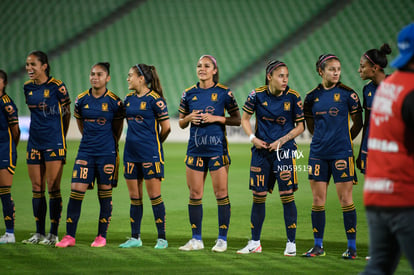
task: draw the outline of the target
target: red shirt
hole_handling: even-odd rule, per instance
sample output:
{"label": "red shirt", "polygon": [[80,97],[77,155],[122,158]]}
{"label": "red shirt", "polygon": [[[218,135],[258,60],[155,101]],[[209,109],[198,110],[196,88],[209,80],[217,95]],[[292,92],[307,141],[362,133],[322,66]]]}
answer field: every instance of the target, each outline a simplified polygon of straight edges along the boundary
{"label": "red shirt", "polygon": [[414,132],[407,128],[402,116],[402,107],[405,97],[414,90],[414,73],[410,72],[396,71],[381,83],[375,95],[370,121],[370,129],[368,143],[368,153],[369,159],[367,165],[366,175],[364,189],[364,202],[366,206],[391,207],[414,207]]}

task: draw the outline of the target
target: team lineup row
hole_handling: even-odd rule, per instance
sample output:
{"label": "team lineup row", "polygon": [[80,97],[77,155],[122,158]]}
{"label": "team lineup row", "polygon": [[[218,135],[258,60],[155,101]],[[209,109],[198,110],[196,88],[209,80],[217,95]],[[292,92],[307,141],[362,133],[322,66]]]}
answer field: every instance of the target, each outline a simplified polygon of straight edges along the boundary
{"label": "team lineup row", "polygon": [[[253,90],[248,96],[241,117],[238,105],[230,89],[219,83],[219,73],[216,59],[210,55],[203,55],[197,62],[197,76],[200,81],[182,94],[179,110],[179,127],[184,128],[191,126],[185,162],[189,197],[188,211],[193,237],[178,249],[186,251],[204,249],[201,232],[202,218],[202,201],[206,172],[210,172],[218,207],[219,233],[213,251],[222,252],[227,251],[227,233],[230,222],[230,201],[228,195],[228,168],[231,162],[224,125],[235,126],[241,125],[253,144],[250,171],[250,186],[253,196],[251,219],[251,240],[238,254],[261,252],[260,238],[267,193],[273,191],[276,181],[283,206],[287,241],[284,256],[296,256],[295,238],[297,213],[294,196],[297,186],[294,155],[288,153],[297,149],[294,139],[304,131],[306,125],[313,135],[309,161],[309,178],[313,194],[312,217],[315,246],[303,255],[310,257],[325,255],[323,244],[326,192],[329,179],[333,176],[343,212],[346,235],[348,240],[347,249],[342,256],[348,259],[356,258],[356,211],[352,198],[352,186],[357,183],[352,145],[352,141],[364,126],[361,148],[356,164],[364,173],[367,153],[368,117],[376,89],[385,76],[384,69],[387,65],[386,55],[392,51],[386,43],[379,50],[373,48],[362,55],[359,70],[361,78],[373,80],[364,89],[365,124],[362,120],[362,108],[358,95],[350,88],[340,82],[341,70],[340,58],[332,54],[323,54],[318,59],[315,68],[323,81],[307,95],[303,104],[299,93],[288,87],[289,72],[286,63],[276,60],[268,63],[265,74],[265,85]],[[112,212],[112,188],[117,185],[119,159],[118,144],[125,117],[128,127],[123,157],[124,173],[130,196],[131,236],[120,248],[141,247],[140,228],[143,211],[142,200],[144,180],[151,203],[158,234],[156,249],[168,248],[165,232],[165,209],[161,194],[161,182],[164,176],[164,156],[162,144],[171,132],[168,111],[156,67],[138,63],[129,69],[127,80],[129,92],[124,101],[105,87],[111,78],[109,63],[100,62],[93,66],[89,75],[91,88],[76,97],[74,113],[82,138],[74,165],[66,221],[66,235],[58,241],[58,227],[62,209],[60,183],[66,152],[65,140],[71,114],[69,94],[64,83],[50,76],[50,67],[46,53],[35,51],[27,56],[26,69],[30,80],[24,84],[24,92],[31,119],[27,149],[27,164],[33,192],[33,209],[37,233],[22,242],[63,247],[74,246],[77,225],[85,192],[93,186],[96,179],[100,209],[98,234],[91,247],[106,246],[106,235]],[[17,109],[12,100],[5,92],[7,74],[1,70],[0,77],[1,107],[1,150],[0,185],[7,233],[0,238],[0,243],[14,243],[14,205],[10,194],[16,159],[16,149],[19,139],[19,133]],[[45,231],[46,209],[45,186],[48,190],[51,227],[47,236]],[[256,130],[251,129],[250,118],[256,114]],[[286,157],[280,158],[280,152],[287,152]],[[349,129],[349,115],[354,123]]]}

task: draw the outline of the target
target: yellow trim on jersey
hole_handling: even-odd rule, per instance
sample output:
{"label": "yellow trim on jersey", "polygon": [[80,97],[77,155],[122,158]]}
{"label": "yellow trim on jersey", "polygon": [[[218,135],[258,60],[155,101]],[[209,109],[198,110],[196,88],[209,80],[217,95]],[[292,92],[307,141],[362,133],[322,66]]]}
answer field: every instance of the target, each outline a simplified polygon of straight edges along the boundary
{"label": "yellow trim on jersey", "polygon": [[348,111],[348,130],[350,142],[352,151],[353,151],[353,143],[351,134],[350,119],[350,114]]}
{"label": "yellow trim on jersey", "polygon": [[137,93],[136,92],[136,91],[132,92],[129,92],[127,95],[127,97],[132,96]]}
{"label": "yellow trim on jersey", "polygon": [[287,92],[288,95],[289,93],[295,95],[298,99],[300,96],[300,94],[296,91],[292,89],[289,89]]}
{"label": "yellow trim on jersey", "polygon": [[79,94],[77,97],[79,99],[89,94],[89,89]]}
{"label": "yellow trim on jersey", "polygon": [[343,84],[344,83],[340,83],[337,87],[338,87],[342,88],[350,92],[354,92],[354,90],[348,86]]}
{"label": "yellow trim on jersey", "polygon": [[51,83],[53,83],[57,85],[58,86],[62,85],[63,82],[60,80],[56,79],[52,77],[51,78],[48,82],[48,84]]}
{"label": "yellow trim on jersey", "polygon": [[62,107],[60,102],[58,102],[59,110],[60,114],[61,130],[63,145],[63,147],[66,151],[66,144],[64,131],[63,118],[62,111]]}
{"label": "yellow trim on jersey", "polygon": [[29,83],[34,83],[34,80],[29,80],[25,82],[24,85],[31,84]]}
{"label": "yellow trim on jersey", "polygon": [[159,99],[160,97],[160,95],[154,91],[152,89],[148,94],[148,96],[150,96],[154,98],[155,99]]}
{"label": "yellow trim on jersey", "polygon": [[10,128],[8,128],[9,140],[9,167],[13,169],[8,169],[10,173],[11,172],[14,176],[14,170],[12,170],[16,167],[13,165],[12,154],[12,141],[13,141],[11,132]]}
{"label": "yellow trim on jersey", "polygon": [[192,85],[192,86],[186,89],[185,88],[185,92],[186,92],[197,87],[197,85]]}
{"label": "yellow trim on jersey", "polygon": [[294,168],[292,172],[293,174],[294,180],[294,184],[297,184],[298,182],[297,178],[297,174],[296,169],[297,171],[296,166],[296,158],[292,158],[292,162],[293,168]]}
{"label": "yellow trim on jersey", "polygon": [[7,96],[9,95],[5,94],[4,95],[2,98],[3,101],[6,105],[6,103],[10,103],[11,101],[11,99]]}
{"label": "yellow trim on jersey", "polygon": [[159,128],[157,120],[155,120],[155,129],[157,144],[158,148],[157,151],[158,149],[159,158],[161,163],[164,164],[164,160],[162,159],[161,148],[161,144],[159,136],[158,128],[159,130]]}
{"label": "yellow trim on jersey", "polygon": [[113,91],[108,90],[106,95],[107,95],[113,99],[115,100],[119,100],[120,99],[117,95],[112,92]]}
{"label": "yellow trim on jersey", "polygon": [[225,89],[230,89],[228,87],[220,83],[216,83],[218,84],[215,86]]}
{"label": "yellow trim on jersey", "polygon": [[354,164],[354,160],[353,156],[348,158],[350,159],[348,160],[349,164],[349,170],[350,176],[354,176],[355,172]]}
{"label": "yellow trim on jersey", "polygon": [[263,86],[259,87],[254,90],[256,93],[263,92],[267,91],[268,87],[268,85]]}

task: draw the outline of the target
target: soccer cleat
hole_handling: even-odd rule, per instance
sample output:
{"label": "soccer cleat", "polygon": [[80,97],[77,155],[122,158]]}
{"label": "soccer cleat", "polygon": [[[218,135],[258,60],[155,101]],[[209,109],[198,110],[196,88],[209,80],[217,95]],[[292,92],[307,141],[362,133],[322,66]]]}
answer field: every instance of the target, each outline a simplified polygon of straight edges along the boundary
{"label": "soccer cleat", "polygon": [[204,249],[204,245],[202,240],[198,240],[194,238],[190,240],[185,244],[186,245],[180,247],[179,250],[185,251],[198,250]]}
{"label": "soccer cleat", "polygon": [[286,245],[286,247],[284,251],[284,256],[296,256],[296,244],[293,242],[287,242]]}
{"label": "soccer cleat", "polygon": [[58,236],[57,236],[53,234],[49,233],[43,240],[39,242],[39,244],[44,245],[48,245],[55,246],[55,244],[59,242]]}
{"label": "soccer cleat", "polygon": [[357,256],[356,250],[352,249],[353,248],[349,248],[342,254],[342,258],[347,259],[355,259]]}
{"label": "soccer cleat", "polygon": [[76,243],[75,238],[69,235],[65,235],[59,243],[58,241],[55,245],[55,247],[63,248],[75,246]]}
{"label": "soccer cleat", "polygon": [[142,246],[142,242],[140,238],[137,239],[132,237],[131,238],[127,238],[129,239],[125,242],[119,245],[120,248],[129,248],[140,247]]}
{"label": "soccer cleat", "polygon": [[0,238],[0,244],[13,243],[15,243],[15,237],[13,233],[7,233],[7,232],[2,236]]}
{"label": "soccer cleat", "polygon": [[91,247],[104,247],[106,244],[106,239],[100,235],[98,235],[95,239],[93,243],[92,242]]}
{"label": "soccer cleat", "polygon": [[247,246],[242,249],[238,250],[237,253],[238,254],[242,254],[257,253],[261,253],[262,251],[262,247],[260,243],[260,239],[259,241],[249,240]]}
{"label": "soccer cleat", "polygon": [[159,238],[158,240],[157,238],[157,242],[155,246],[153,247],[156,249],[164,249],[168,247],[168,241],[164,239]]}
{"label": "soccer cleat", "polygon": [[37,244],[45,238],[45,236],[44,236],[39,233],[36,233],[31,235],[33,236],[28,239],[24,240],[22,240],[22,243],[29,244]]}
{"label": "soccer cleat", "polygon": [[307,252],[302,255],[305,257],[310,257],[325,256],[326,254],[323,248],[315,245],[313,248],[312,248]]}
{"label": "soccer cleat", "polygon": [[216,242],[215,246],[212,249],[212,251],[217,252],[225,252],[227,249],[227,241],[226,241],[222,239],[217,239]]}

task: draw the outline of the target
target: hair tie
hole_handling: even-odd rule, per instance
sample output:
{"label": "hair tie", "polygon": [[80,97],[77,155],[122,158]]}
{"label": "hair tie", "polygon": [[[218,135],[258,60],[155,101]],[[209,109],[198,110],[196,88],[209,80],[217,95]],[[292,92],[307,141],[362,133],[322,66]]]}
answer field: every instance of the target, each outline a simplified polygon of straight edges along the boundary
{"label": "hair tie", "polygon": [[327,60],[334,58],[338,59],[338,57],[334,55],[329,55],[325,57],[319,62],[319,67],[321,67],[321,64],[325,63]]}
{"label": "hair tie", "polygon": [[198,59],[200,60],[205,57],[210,58],[208,59],[212,59],[211,60],[217,69],[217,62],[215,58],[211,55],[203,55]]}
{"label": "hair tie", "polygon": [[[280,61],[276,61],[273,67],[268,68],[266,72],[266,74],[270,74],[277,68],[282,66],[286,66],[286,64],[285,63]],[[269,64],[270,65],[272,62]]]}
{"label": "hair tie", "polygon": [[370,61],[373,65],[378,65],[378,66],[380,65],[376,64],[365,52],[364,57]]}

